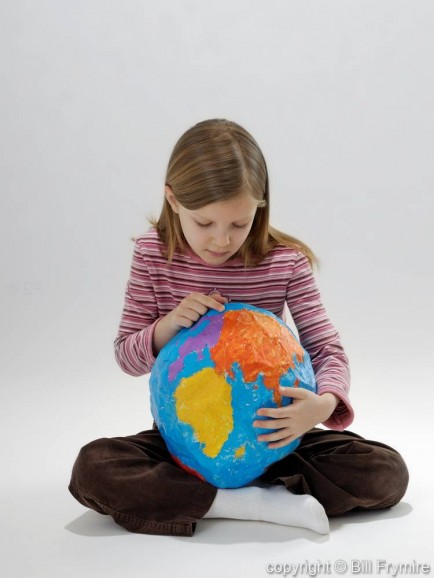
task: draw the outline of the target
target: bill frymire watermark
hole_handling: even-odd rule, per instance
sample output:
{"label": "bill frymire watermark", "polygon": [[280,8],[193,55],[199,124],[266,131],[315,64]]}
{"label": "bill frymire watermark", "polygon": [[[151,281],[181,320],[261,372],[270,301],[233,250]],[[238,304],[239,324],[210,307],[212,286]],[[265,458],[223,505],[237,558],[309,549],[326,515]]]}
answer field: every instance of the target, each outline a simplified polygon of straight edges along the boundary
{"label": "bill frymire watermark", "polygon": [[343,560],[345,559],[339,559],[334,561],[321,561],[311,562],[307,561],[301,562],[271,562],[266,564],[266,571],[269,575],[286,576],[296,576],[344,575],[357,575],[361,576],[366,575],[389,576],[395,577],[405,575],[426,575],[431,573],[431,564],[414,560],[407,562],[393,562],[383,559],[372,560],[368,559],[361,560],[357,559]]}

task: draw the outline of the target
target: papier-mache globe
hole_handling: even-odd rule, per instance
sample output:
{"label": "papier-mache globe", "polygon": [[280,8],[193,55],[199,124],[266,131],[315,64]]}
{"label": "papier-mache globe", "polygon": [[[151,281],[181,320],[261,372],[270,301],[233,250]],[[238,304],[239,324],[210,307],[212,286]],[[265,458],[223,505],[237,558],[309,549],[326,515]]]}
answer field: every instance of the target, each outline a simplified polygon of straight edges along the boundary
{"label": "papier-mache globe", "polygon": [[278,407],[292,403],[291,398],[280,395],[279,386],[301,387],[316,392],[315,378],[310,358],[288,326],[271,312],[241,303],[229,303],[222,313],[211,310],[197,321],[191,328],[182,330],[162,348],[153,367],[150,380],[151,412],[173,458],[182,468],[219,488],[234,488],[244,486],[261,475],[269,465],[291,453],[300,443],[298,439],[286,446],[276,449],[269,448],[267,442],[257,440],[258,435],[274,431],[253,427],[253,421],[263,419],[255,414],[262,407]]}

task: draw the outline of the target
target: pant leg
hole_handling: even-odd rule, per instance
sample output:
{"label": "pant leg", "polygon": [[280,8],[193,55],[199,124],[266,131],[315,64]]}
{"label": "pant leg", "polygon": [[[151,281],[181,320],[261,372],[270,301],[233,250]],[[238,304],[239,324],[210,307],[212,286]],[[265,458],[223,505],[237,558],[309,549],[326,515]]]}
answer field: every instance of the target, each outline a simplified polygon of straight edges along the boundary
{"label": "pant leg", "polygon": [[369,510],[386,508],[396,505],[402,498],[407,488],[409,477],[407,467],[399,453],[391,447],[379,442],[367,440],[349,431],[340,432],[315,428],[304,435],[298,448],[290,455],[269,467],[261,477],[262,481],[269,483],[284,483],[289,491],[298,494],[308,493],[317,498],[330,516],[342,514],[351,510]]}
{"label": "pant leg", "polygon": [[69,490],[80,503],[101,513],[111,515],[116,523],[133,532],[155,534],[193,536],[197,519],[202,517],[209,509],[215,497],[216,488],[187,473],[175,464],[159,431],[154,428],[129,437],[104,438],[93,441],[82,448],[73,467]]}

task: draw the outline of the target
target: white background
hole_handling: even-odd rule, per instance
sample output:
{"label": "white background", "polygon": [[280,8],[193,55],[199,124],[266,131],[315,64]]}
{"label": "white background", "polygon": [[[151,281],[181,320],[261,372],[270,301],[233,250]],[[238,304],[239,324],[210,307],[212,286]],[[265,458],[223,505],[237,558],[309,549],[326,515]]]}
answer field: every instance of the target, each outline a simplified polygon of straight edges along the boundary
{"label": "white background", "polygon": [[[266,575],[265,562],[385,558],[392,562],[434,562],[426,533],[433,515],[431,473],[432,439],[433,282],[434,88],[434,5],[428,0],[231,1],[165,0],[0,0],[1,325],[1,532],[3,577],[120,576]],[[66,492],[71,468],[80,446],[97,437],[133,434],[150,426],[147,379],[124,375],[115,363],[113,351],[133,249],[131,237],[148,229],[147,217],[160,211],[167,160],[178,137],[197,121],[214,117],[234,119],[252,133],[264,152],[270,172],[272,224],[308,242],[322,261],[317,278],[328,313],[339,330],[352,366],[352,396],[357,416],[350,429],[401,450],[409,466],[412,481],[403,502],[389,512],[333,519],[330,538],[264,523],[202,521],[193,539],[128,534],[107,518],[85,510]]]}

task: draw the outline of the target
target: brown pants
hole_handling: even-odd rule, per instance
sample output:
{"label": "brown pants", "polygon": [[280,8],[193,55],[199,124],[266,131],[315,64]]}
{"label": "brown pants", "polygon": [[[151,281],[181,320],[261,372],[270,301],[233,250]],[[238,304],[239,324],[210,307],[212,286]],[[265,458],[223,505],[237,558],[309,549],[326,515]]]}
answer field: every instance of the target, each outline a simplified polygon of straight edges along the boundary
{"label": "brown pants", "polygon": [[[135,533],[193,536],[197,519],[203,518],[213,502],[217,488],[187,473],[174,463],[158,430],[154,429],[133,436],[97,439],[82,448],[74,465],[69,490],[80,503],[101,513],[111,515],[116,523]],[[324,507],[329,517],[353,510],[371,510],[391,507],[402,499],[408,484],[408,470],[400,454],[385,444],[367,440],[349,431],[339,432],[314,428],[304,435],[298,448],[290,455],[269,467],[259,480],[272,484],[283,484],[294,494],[312,494]]]}

